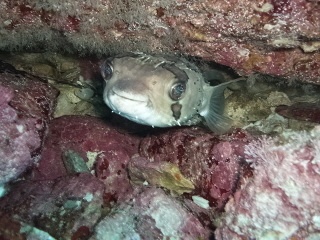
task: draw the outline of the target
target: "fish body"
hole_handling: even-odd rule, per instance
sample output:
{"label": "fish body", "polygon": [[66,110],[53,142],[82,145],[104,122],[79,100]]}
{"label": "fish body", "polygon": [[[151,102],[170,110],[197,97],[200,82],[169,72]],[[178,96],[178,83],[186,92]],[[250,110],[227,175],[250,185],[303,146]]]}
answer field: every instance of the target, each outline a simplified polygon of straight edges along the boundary
{"label": "fish body", "polygon": [[101,72],[106,84],[105,85],[103,96],[105,103],[116,113],[135,122],[146,125],[161,127],[166,127],[186,125],[190,126],[196,124],[205,119],[206,123],[211,130],[218,133],[223,132],[229,128],[230,119],[223,116],[224,104],[224,90],[229,83],[224,83],[213,87],[208,84],[197,67],[184,59],[158,56],[153,56],[140,53],[116,57],[107,59],[101,66]]}

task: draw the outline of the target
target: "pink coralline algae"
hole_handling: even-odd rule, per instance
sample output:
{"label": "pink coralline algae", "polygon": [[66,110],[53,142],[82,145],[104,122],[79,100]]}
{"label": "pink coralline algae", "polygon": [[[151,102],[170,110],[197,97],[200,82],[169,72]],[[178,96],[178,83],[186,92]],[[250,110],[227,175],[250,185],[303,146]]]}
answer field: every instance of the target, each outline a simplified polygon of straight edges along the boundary
{"label": "pink coralline algae", "polygon": [[[102,119],[88,116],[63,116],[52,120],[44,144],[41,158],[37,167],[33,172],[33,179],[51,179],[76,173],[74,168],[71,172],[66,171],[73,165],[82,161],[86,163],[87,168],[82,168],[82,172],[91,171],[106,185],[105,201],[113,201],[122,198],[132,190],[127,174],[126,168],[131,156],[138,151],[140,138],[132,136],[128,134],[122,133],[116,127],[112,126]],[[78,164],[78,168],[82,166],[84,164]],[[67,162],[69,167],[65,168]]]}
{"label": "pink coralline algae", "polygon": [[188,0],[174,1],[160,0],[122,1],[94,0],[90,1],[68,0],[62,1],[22,0],[3,0],[0,6],[0,25],[2,32],[0,44],[0,51],[28,49],[43,50],[63,50],[63,52],[104,54],[133,51],[170,52],[176,51],[195,56],[229,66],[242,75],[258,72],[320,84],[319,74],[320,44],[320,9],[318,1],[298,0],[274,0],[266,1],[244,0]]}
{"label": "pink coralline algae", "polygon": [[259,141],[255,141],[246,146],[247,159],[252,162],[254,169],[253,178],[245,182],[241,188],[227,204],[225,208],[226,212],[221,224],[215,232],[216,239],[314,239],[320,238],[320,150],[320,128],[316,127],[311,133],[301,132],[286,132],[280,139],[263,138]]}
{"label": "pink coralline algae", "polygon": [[[236,188],[240,174],[244,173],[242,161],[244,156],[243,149],[244,145],[247,144],[250,139],[246,133],[236,130],[229,135],[219,137],[211,134],[198,128],[181,128],[161,134],[144,138],[140,145],[140,155],[146,157],[146,162],[145,166],[140,165],[141,170],[151,168],[156,168],[156,161],[160,164],[163,160],[172,163],[178,166],[182,174],[195,185],[195,190],[190,193],[201,196],[209,201],[212,207],[221,208]],[[147,165],[147,161],[154,162],[153,167]],[[138,166],[135,171],[139,170]]]}
{"label": "pink coralline algae", "polygon": [[14,179],[24,171],[33,163],[32,154],[33,151],[40,147],[40,139],[37,132],[35,119],[27,118],[22,119],[18,117],[18,113],[15,109],[8,105],[12,99],[14,94],[12,90],[4,87],[0,86],[0,185]]}
{"label": "pink coralline algae", "polygon": [[37,152],[40,148],[43,135],[49,120],[50,120],[56,97],[58,92],[46,83],[42,82],[37,78],[22,72],[16,70],[10,65],[0,62],[0,152],[0,185],[16,178],[30,166],[35,162]]}
{"label": "pink coralline algae", "polygon": [[[93,227],[97,221],[101,216],[101,207],[103,203],[104,188],[104,184],[95,177],[87,173],[82,173],[77,175],[58,178],[54,180],[30,181],[21,181],[12,185],[12,189],[10,193],[1,199],[0,204],[0,212],[6,213],[6,220],[11,219],[12,222],[15,218],[15,214],[19,216],[20,223],[27,223],[32,226],[36,227],[45,231],[57,239],[67,239],[78,240],[84,238],[75,238],[79,235],[83,237],[88,238],[91,233]],[[0,236],[6,236],[11,232],[21,232],[18,227],[12,224],[4,225],[6,221],[1,218],[0,223]],[[8,235],[8,239],[13,239],[12,236]],[[86,236],[83,235],[87,232]]]}
{"label": "pink coralline algae", "polygon": [[10,106],[17,110],[20,118],[32,118],[36,120],[36,126],[39,134],[42,139],[43,136],[48,124],[52,117],[56,101],[56,97],[58,96],[59,91],[43,80],[39,78],[18,70],[14,69],[11,65],[1,62],[0,63],[0,85],[8,88],[14,91],[14,95],[10,102]]}
{"label": "pink coralline algae", "polygon": [[116,239],[184,239],[188,240],[197,239],[209,239],[211,231],[203,226],[201,222],[183,206],[181,204],[178,200],[171,196],[166,195],[164,191],[158,188],[150,188],[146,187],[130,200],[120,205],[115,211],[100,221],[100,222],[96,227],[94,235],[89,240]]}

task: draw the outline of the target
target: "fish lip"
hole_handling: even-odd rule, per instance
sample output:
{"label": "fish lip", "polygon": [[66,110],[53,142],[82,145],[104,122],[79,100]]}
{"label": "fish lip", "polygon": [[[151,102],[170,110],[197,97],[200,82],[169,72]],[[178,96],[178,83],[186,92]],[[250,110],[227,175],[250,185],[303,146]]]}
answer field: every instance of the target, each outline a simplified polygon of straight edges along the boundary
{"label": "fish lip", "polygon": [[129,98],[120,94],[113,89],[111,89],[111,93],[114,95],[116,95],[121,98],[132,101],[144,103],[148,102],[148,99],[144,100],[140,100],[132,98]]}

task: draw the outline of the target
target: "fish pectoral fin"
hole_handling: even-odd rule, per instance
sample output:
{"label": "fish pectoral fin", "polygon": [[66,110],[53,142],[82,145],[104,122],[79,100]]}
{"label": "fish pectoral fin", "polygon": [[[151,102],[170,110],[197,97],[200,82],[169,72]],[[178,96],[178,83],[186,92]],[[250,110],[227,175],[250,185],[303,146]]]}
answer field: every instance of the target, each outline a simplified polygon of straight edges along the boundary
{"label": "fish pectoral fin", "polygon": [[210,110],[210,111],[207,115],[203,116],[205,118],[206,124],[209,128],[212,131],[218,134],[222,134],[226,132],[230,129],[232,123],[232,119],[223,115],[216,113]]}
{"label": "fish pectoral fin", "polygon": [[244,78],[239,78],[213,87],[209,87],[206,91],[208,93],[208,97],[210,97],[210,99],[203,111],[199,114],[204,117],[205,120],[208,127],[214,132],[219,134],[223,134],[224,133],[230,129],[232,123],[232,119],[223,115],[225,106],[225,102],[224,91],[230,84],[241,80],[244,80]]}

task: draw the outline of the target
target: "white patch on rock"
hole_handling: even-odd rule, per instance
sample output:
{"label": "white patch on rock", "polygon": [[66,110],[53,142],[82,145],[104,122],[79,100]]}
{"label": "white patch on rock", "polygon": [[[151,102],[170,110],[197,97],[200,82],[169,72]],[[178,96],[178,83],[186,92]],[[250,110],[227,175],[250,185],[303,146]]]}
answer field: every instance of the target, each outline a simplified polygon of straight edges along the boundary
{"label": "white patch on rock", "polygon": [[243,127],[243,129],[255,129],[266,134],[273,132],[281,133],[287,128],[288,124],[288,120],[280,115],[276,113],[272,113],[265,119],[260,120]]}
{"label": "white patch on rock", "polygon": [[320,41],[312,41],[314,42],[310,42],[302,43],[300,46],[305,53],[314,52],[319,50],[320,48]]}
{"label": "white patch on rock", "polygon": [[297,40],[289,38],[277,38],[279,39],[274,39],[271,41],[271,45],[275,47],[294,47],[299,46],[300,43]]}
{"label": "white patch on rock", "polygon": [[91,170],[92,169],[98,155],[101,155],[99,154],[103,153],[103,151],[97,152],[91,152],[89,151],[86,153],[88,161],[86,163],[87,167]]}
{"label": "white patch on rock", "polygon": [[83,200],[88,201],[86,202],[91,202],[93,198],[93,194],[91,193],[87,193],[83,198]]}
{"label": "white patch on rock", "polygon": [[24,131],[24,126],[22,125],[16,125],[16,127],[19,132],[19,133],[23,133]]}
{"label": "white patch on rock", "polygon": [[2,184],[0,184],[0,198],[6,195],[7,191],[6,185]]}
{"label": "white patch on rock", "polygon": [[203,198],[200,196],[194,195],[196,196],[192,196],[192,199],[195,204],[205,209],[207,209],[211,206],[209,206],[209,201],[207,199]]}
{"label": "white patch on rock", "polygon": [[257,7],[255,4],[253,7],[256,11],[261,12],[268,12],[274,9],[274,6],[273,5],[269,3],[267,3],[263,4],[261,7]]}
{"label": "white patch on rock", "polygon": [[27,240],[44,240],[42,239],[49,240],[57,240],[48,234],[48,233],[41,230],[32,226],[25,224],[24,223],[20,229],[20,233],[25,234]]}

